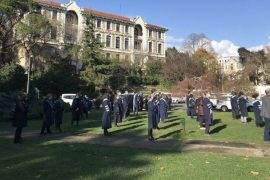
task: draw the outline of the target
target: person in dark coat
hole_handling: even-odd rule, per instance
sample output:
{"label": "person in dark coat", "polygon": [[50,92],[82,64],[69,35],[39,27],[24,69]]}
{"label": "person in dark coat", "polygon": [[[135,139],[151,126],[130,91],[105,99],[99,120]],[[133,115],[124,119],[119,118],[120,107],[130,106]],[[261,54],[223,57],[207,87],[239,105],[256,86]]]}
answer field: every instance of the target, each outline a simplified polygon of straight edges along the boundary
{"label": "person in dark coat", "polygon": [[147,104],[148,108],[148,140],[150,141],[154,141],[153,133],[153,129],[156,129],[157,127],[156,115],[157,107],[154,101],[155,93],[152,93],[149,97],[148,106]]}
{"label": "person in dark coat", "polygon": [[203,110],[204,114],[205,126],[205,133],[206,135],[210,135],[210,128],[211,122],[212,108],[212,104],[209,98],[210,98],[210,96],[209,92],[205,92],[204,94],[203,101]]}
{"label": "person in dark coat", "polygon": [[188,106],[189,115],[190,115],[192,119],[196,112],[195,107],[195,105],[196,103],[194,98],[193,95],[194,94],[190,94]]}
{"label": "person in dark coat", "polygon": [[117,124],[122,122],[122,101],[120,97],[120,92],[118,91],[116,91],[114,98],[114,104],[113,102],[114,109],[113,107],[114,112],[114,116],[115,126],[117,126],[119,125]]}
{"label": "person in dark coat", "polygon": [[190,93],[192,92],[188,91],[188,94],[186,96],[186,100],[187,112],[187,116],[190,116],[189,111],[190,113],[189,108],[189,103]]}
{"label": "person in dark coat", "polygon": [[55,111],[55,125],[56,129],[60,132],[63,130],[61,130],[61,126],[63,119],[64,107],[64,103],[60,96],[58,96],[55,102],[54,106],[55,108],[54,107]]}
{"label": "person in dark coat", "polygon": [[204,108],[203,103],[204,93],[201,93],[201,97],[199,97],[196,101],[196,106],[197,116],[197,120],[199,123],[200,129],[205,129],[204,126],[205,122],[204,115],[204,110],[203,106]]}
{"label": "person in dark coat", "polygon": [[168,99],[168,107],[169,111],[171,111],[172,99],[171,94],[169,94]]}
{"label": "person in dark coat", "polygon": [[232,116],[235,121],[238,117],[239,115],[239,113],[238,98],[236,92],[232,92],[232,96],[231,96],[230,100],[232,111]]}
{"label": "person in dark coat", "polygon": [[262,103],[261,118],[262,116],[265,122],[264,137],[264,139],[265,143],[269,143],[270,141],[270,110],[269,112],[270,106],[270,88],[267,88],[265,91],[266,95],[263,97],[262,98]]}
{"label": "person in dark coat", "polygon": [[133,99],[133,110],[134,114],[138,115],[139,108],[140,104],[140,98],[138,93],[135,93]]}
{"label": "person in dark coat", "polygon": [[247,101],[246,97],[242,91],[239,93],[239,98],[238,103],[239,101],[239,106],[241,114],[241,122],[243,123],[247,123],[248,112],[247,111],[247,105],[248,101]]}
{"label": "person in dark coat", "polygon": [[168,105],[165,99],[165,95],[163,94],[162,93],[161,98],[159,102],[159,105],[160,119],[163,123],[164,122],[166,118],[167,120],[168,116]]}
{"label": "person in dark coat", "polygon": [[110,99],[107,95],[107,97],[103,99],[102,106],[102,128],[104,131],[104,136],[108,136],[109,135],[108,128],[109,130],[112,126],[111,125],[111,109],[110,100],[108,99]]}
{"label": "person in dark coat", "polygon": [[156,122],[157,126],[156,128],[159,130],[160,129],[158,125],[160,121],[160,108],[159,110],[160,102],[160,93],[158,94],[157,95],[155,91],[154,94],[155,95],[153,99],[154,102],[156,107],[157,107],[157,108],[155,112],[156,113],[156,117],[154,118],[156,118]]}
{"label": "person in dark coat", "polygon": [[258,99],[259,95],[258,93],[254,93],[252,97],[254,98],[253,105],[253,109],[255,117],[256,123],[256,127],[263,127],[264,125],[264,123],[261,116],[261,103]]}
{"label": "person in dark coat", "polygon": [[80,119],[82,110],[81,111],[82,106],[81,105],[81,101],[79,97],[79,94],[77,94],[72,103],[71,109],[72,111],[72,121],[71,123],[73,126],[73,122],[76,121],[76,124],[78,127]]}
{"label": "person in dark coat", "polygon": [[27,105],[26,95],[23,93],[22,93],[18,95],[15,107],[14,117],[12,125],[14,126],[12,127],[16,127],[14,138],[14,142],[15,144],[20,143],[22,142],[22,138],[21,133],[22,135],[22,129],[27,126],[28,104]]}
{"label": "person in dark coat", "polygon": [[52,94],[48,94],[46,99],[43,102],[43,122],[40,135],[44,135],[45,128],[46,130],[46,134],[51,134],[51,130],[50,129],[51,125],[53,125],[55,119],[55,115],[54,108],[53,98]]}
{"label": "person in dark coat", "polygon": [[128,91],[125,91],[125,93],[122,99],[123,111],[123,116],[122,114],[124,120],[127,116],[127,114],[129,103]]}

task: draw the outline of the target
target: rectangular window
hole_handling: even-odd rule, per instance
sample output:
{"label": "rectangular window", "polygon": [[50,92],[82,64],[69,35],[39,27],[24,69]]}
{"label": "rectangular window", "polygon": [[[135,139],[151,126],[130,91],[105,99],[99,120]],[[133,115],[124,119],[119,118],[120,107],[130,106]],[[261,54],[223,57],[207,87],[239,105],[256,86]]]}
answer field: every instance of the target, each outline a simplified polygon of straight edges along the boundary
{"label": "rectangular window", "polygon": [[120,37],[116,37],[116,48],[119,49],[120,49]]}
{"label": "rectangular window", "polygon": [[111,28],[111,22],[109,21],[107,21],[107,30],[110,30]]}
{"label": "rectangular window", "polygon": [[149,37],[152,37],[152,30],[149,30]]}
{"label": "rectangular window", "polygon": [[162,52],[162,45],[160,44],[158,44],[158,53],[161,54]]}
{"label": "rectangular window", "polygon": [[51,38],[52,40],[56,40],[57,38],[57,27],[52,27],[51,30]]}
{"label": "rectangular window", "polygon": [[54,9],[52,19],[57,20],[57,18],[58,12],[55,10]]}
{"label": "rectangular window", "polygon": [[160,32],[158,32],[158,36],[160,40],[162,37],[162,33]]}
{"label": "rectangular window", "polygon": [[125,33],[129,33],[129,25],[126,25],[125,28]]}
{"label": "rectangular window", "polygon": [[97,19],[97,28],[101,28],[101,19]]}
{"label": "rectangular window", "polygon": [[116,24],[116,31],[119,32],[120,32],[120,24]]}
{"label": "rectangular window", "polygon": [[151,54],[152,50],[152,42],[149,42],[149,51]]}
{"label": "rectangular window", "polygon": [[125,49],[128,50],[129,48],[129,39],[127,37],[125,40]]}
{"label": "rectangular window", "polygon": [[110,47],[111,45],[111,36],[107,36],[106,39],[106,47]]}
{"label": "rectangular window", "polygon": [[101,34],[97,34],[96,37],[97,40],[100,44],[101,42]]}

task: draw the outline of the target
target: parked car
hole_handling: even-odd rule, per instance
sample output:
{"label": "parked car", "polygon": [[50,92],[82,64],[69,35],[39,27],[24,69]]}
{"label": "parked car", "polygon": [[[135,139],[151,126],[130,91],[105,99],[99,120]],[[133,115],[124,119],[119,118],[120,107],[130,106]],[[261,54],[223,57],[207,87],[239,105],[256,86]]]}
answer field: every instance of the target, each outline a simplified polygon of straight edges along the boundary
{"label": "parked car", "polygon": [[[220,98],[217,102],[217,104],[215,108],[217,110],[219,110],[223,112],[231,111],[232,109],[230,100],[230,96],[226,96],[228,95],[224,96],[221,100]],[[249,112],[253,112],[253,103],[252,101],[248,101],[247,104],[247,109]]]}
{"label": "parked car", "polygon": [[63,94],[62,93],[61,98],[64,102],[70,104],[68,105],[72,106],[73,99],[75,99],[76,95],[77,94]]}
{"label": "parked car", "polygon": [[182,100],[178,97],[172,97],[172,103],[180,103],[181,101]]}

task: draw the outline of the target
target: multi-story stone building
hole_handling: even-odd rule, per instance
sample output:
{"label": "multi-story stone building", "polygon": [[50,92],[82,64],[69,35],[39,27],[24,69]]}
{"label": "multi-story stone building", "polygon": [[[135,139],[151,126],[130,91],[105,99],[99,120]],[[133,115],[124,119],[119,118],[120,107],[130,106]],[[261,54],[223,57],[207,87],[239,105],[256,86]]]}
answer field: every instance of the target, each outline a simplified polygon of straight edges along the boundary
{"label": "multi-story stone building", "polygon": [[[143,64],[149,59],[158,59],[165,60],[165,48],[166,32],[168,29],[147,23],[140,17],[133,19],[125,17],[111,14],[90,9],[85,9],[78,6],[75,0],[72,0],[67,4],[52,1],[42,0],[37,0],[41,8],[40,13],[49,19],[53,26],[51,30],[49,43],[60,48],[70,43],[76,44],[80,42],[83,36],[83,32],[85,25],[85,14],[90,14],[94,17],[96,25],[95,33],[97,39],[104,44],[103,52],[106,57],[127,60],[136,63]],[[26,63],[24,56],[20,56],[21,61]]]}
{"label": "multi-story stone building", "polygon": [[243,69],[242,64],[241,64],[238,56],[230,56],[226,57],[220,57],[216,60],[218,60],[218,63],[221,69],[221,72],[225,74],[232,74],[237,72]]}

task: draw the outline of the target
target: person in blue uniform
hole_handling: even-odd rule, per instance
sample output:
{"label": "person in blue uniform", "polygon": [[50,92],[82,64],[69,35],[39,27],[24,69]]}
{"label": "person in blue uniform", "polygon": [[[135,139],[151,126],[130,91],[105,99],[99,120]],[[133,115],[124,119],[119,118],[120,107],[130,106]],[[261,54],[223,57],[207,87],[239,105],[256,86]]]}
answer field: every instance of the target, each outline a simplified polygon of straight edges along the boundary
{"label": "person in blue uniform", "polygon": [[260,94],[256,93],[251,96],[254,98],[253,105],[253,109],[255,117],[256,123],[256,127],[263,127],[264,125],[264,123],[261,116],[261,103],[258,99],[259,95]]}
{"label": "person in blue uniform", "polygon": [[247,123],[248,112],[247,111],[247,104],[248,102],[244,93],[242,91],[240,92],[239,93],[239,97],[238,101],[241,115],[241,122],[243,123]]}
{"label": "person in blue uniform", "polygon": [[27,126],[27,122],[28,116],[27,118],[28,112],[28,104],[26,99],[26,95],[24,93],[20,93],[17,98],[14,115],[14,118],[12,123],[13,127],[16,127],[14,138],[14,142],[15,144],[20,143],[22,142],[22,138],[21,133],[22,135],[22,129]]}
{"label": "person in blue uniform", "polygon": [[196,102],[193,96],[193,94],[190,94],[189,98],[188,107],[189,114],[191,117],[192,119],[196,113],[196,111],[195,106]]}
{"label": "person in blue uniform", "polygon": [[168,105],[166,100],[165,99],[166,96],[163,94],[162,93],[159,103],[159,107],[160,119],[163,123],[168,117]]}
{"label": "person in blue uniform", "polygon": [[51,134],[51,130],[50,128],[51,126],[54,122],[54,116],[55,118],[54,112],[55,114],[54,110],[54,107],[53,98],[52,94],[48,94],[46,99],[43,102],[43,122],[40,135],[44,135],[45,132],[44,132],[46,128],[46,133],[49,134]]}
{"label": "person in blue uniform", "polygon": [[110,100],[110,95],[108,95],[103,99],[102,106],[102,128],[104,132],[104,136],[108,136],[109,135],[108,128],[109,130],[112,126],[111,125],[111,109],[110,105],[111,106],[110,102],[109,98]]}
{"label": "person in blue uniform", "polygon": [[134,94],[133,101],[133,108],[134,114],[138,115],[139,108],[140,104],[140,98],[138,93],[137,92]]}
{"label": "person in blue uniform", "polygon": [[155,128],[159,130],[160,129],[158,125],[160,121],[160,107],[159,109],[160,103],[160,97],[161,99],[160,94],[162,93],[157,94],[155,90],[154,94],[154,98],[153,98],[155,105],[157,108],[155,112],[156,116],[155,119],[156,117],[156,121],[157,127]]}
{"label": "person in blue uniform", "polygon": [[232,116],[235,121],[238,117],[239,115],[238,98],[236,92],[232,92],[232,97],[231,95],[230,101],[232,109]]}
{"label": "person in blue uniform", "polygon": [[189,103],[190,93],[192,92],[188,91],[188,94],[186,96],[186,100],[187,112],[187,116],[190,116],[189,111]]}
{"label": "person in blue uniform", "polygon": [[212,108],[212,104],[209,98],[210,98],[210,94],[209,92],[205,92],[203,98],[202,102],[203,104],[204,119],[205,121],[205,134],[209,136],[210,134],[210,128],[211,120]]}
{"label": "person in blue uniform", "polygon": [[153,129],[156,129],[157,127],[156,115],[157,107],[154,101],[156,100],[154,100],[155,96],[155,93],[153,93],[149,96],[149,100],[147,104],[148,108],[148,140],[150,141],[154,141],[153,133]]}

